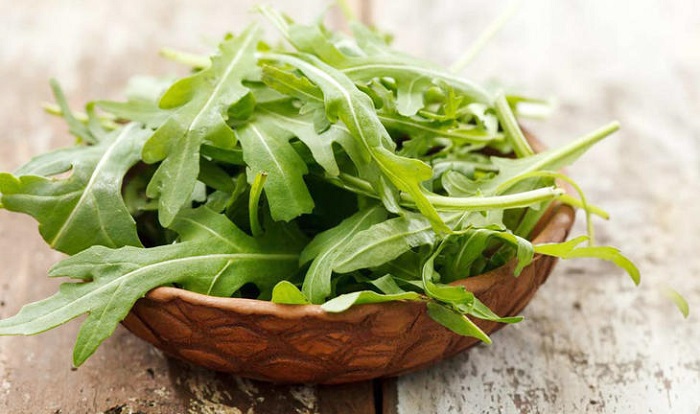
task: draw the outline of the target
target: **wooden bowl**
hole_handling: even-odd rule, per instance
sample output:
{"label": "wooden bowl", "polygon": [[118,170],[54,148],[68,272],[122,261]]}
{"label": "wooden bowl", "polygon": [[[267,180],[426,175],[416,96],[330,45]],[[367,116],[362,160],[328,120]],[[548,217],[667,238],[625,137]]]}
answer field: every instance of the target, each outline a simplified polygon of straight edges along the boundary
{"label": "wooden bowl", "polygon": [[[233,373],[244,377],[275,382],[336,384],[397,375],[413,371],[460,352],[478,343],[477,339],[458,335],[432,320],[427,314],[425,304],[420,302],[399,302],[359,305],[339,314],[326,313],[317,305],[282,305],[260,300],[213,297],[169,287],[161,287],[153,290],[137,302],[123,323],[132,332],[171,356],[215,370]],[[514,262],[484,274],[455,282],[473,293],[500,316],[514,316],[524,308],[550,273],[557,259],[537,254],[533,261],[516,279],[513,275]],[[533,233],[535,243],[561,242],[565,240],[574,222],[574,211],[566,205],[555,204],[546,213]],[[503,324],[475,319],[475,323],[488,334],[501,328]]]}

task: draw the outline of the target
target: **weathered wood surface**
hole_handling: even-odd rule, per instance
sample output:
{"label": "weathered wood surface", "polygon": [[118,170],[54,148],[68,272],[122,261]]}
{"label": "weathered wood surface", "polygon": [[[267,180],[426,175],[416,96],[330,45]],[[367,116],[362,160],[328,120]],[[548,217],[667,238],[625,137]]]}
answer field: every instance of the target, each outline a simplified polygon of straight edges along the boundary
{"label": "weathered wood surface", "polygon": [[[398,382],[399,412],[514,413],[700,413],[700,325],[696,314],[700,301],[700,221],[698,213],[700,195],[700,3],[691,1],[532,1],[522,2],[519,12],[465,72],[477,79],[502,79],[515,89],[545,97],[555,96],[560,104],[550,121],[527,124],[549,145],[562,144],[615,118],[623,124],[622,131],[599,146],[568,171],[586,190],[591,201],[605,207],[612,215],[611,222],[596,221],[599,242],[618,245],[639,264],[644,278],[638,289],[617,268],[595,261],[562,262],[524,313],[527,321],[496,333],[492,347],[481,347],[420,373],[403,377]],[[504,6],[503,2],[439,1],[376,2],[375,17],[387,30],[397,32],[396,45],[449,64]],[[686,321],[659,292],[665,282],[683,292],[691,304],[691,317]],[[579,220],[579,233],[583,232],[583,220]]]}
{"label": "weathered wood surface", "polygon": [[[588,192],[590,199],[611,211],[611,223],[597,221],[599,242],[620,245],[640,265],[645,281],[636,289],[617,268],[591,260],[561,264],[524,314],[528,320],[494,335],[494,346],[479,347],[425,371],[400,378],[396,394],[390,384],[383,391],[386,412],[397,406],[399,412],[511,413],[590,412],[644,413],[649,412],[700,413],[700,357],[697,352],[700,334],[696,315],[685,321],[658,291],[664,281],[686,294],[692,306],[700,304],[700,242],[697,209],[700,201],[700,6],[691,0],[672,2],[647,0],[634,2],[530,0],[466,72],[476,79],[500,78],[525,93],[557,97],[561,105],[550,121],[530,125],[550,146],[563,143],[615,118],[623,123],[623,132],[601,145],[569,171]],[[132,73],[172,73],[182,69],[159,58],[155,52],[161,45],[203,51],[202,40],[215,40],[226,30],[238,31],[249,18],[247,11],[252,2],[126,0],[121,2],[23,1],[0,0],[0,118],[4,127],[0,138],[0,170],[12,169],[32,155],[71,142],[62,123],[44,116],[37,103],[50,100],[47,77],[58,77],[75,106],[95,97],[119,97],[121,86]],[[166,359],[122,328],[78,371],[70,371],[70,351],[78,324],[28,338],[0,338],[0,413],[121,413],[374,412],[374,397],[383,388],[366,383],[347,388],[273,387],[192,367]],[[378,25],[395,33],[399,47],[449,64],[504,6],[494,1],[375,1],[373,16]],[[0,213],[0,317],[10,316],[25,302],[42,298],[54,292],[58,282],[45,279],[46,269],[61,257],[45,248],[30,218]],[[302,19],[314,16],[322,1],[276,2]]]}

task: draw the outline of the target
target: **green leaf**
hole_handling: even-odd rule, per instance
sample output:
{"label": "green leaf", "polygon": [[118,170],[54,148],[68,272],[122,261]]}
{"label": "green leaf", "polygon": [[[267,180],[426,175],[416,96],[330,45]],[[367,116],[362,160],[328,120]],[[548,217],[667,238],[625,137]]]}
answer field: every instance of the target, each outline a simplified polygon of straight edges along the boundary
{"label": "green leaf", "polygon": [[471,315],[481,319],[510,324],[517,323],[525,319],[521,316],[509,317],[501,317],[496,314],[478,299],[475,296],[470,312]]}
{"label": "green leaf", "polygon": [[639,270],[635,265],[616,248],[609,246],[591,246],[577,247],[582,243],[588,240],[588,236],[581,236],[562,243],[550,243],[534,245],[535,253],[558,257],[562,259],[579,258],[596,258],[609,261],[626,271],[635,284],[638,285],[641,279]]}
{"label": "green leaf", "polygon": [[353,306],[363,304],[378,303],[405,300],[420,300],[421,296],[415,292],[408,292],[393,294],[382,294],[372,291],[360,291],[341,295],[332,299],[320,306],[325,311],[331,313],[339,313],[347,310]]}
{"label": "green leaf", "polygon": [[666,297],[673,302],[676,307],[680,311],[684,318],[688,318],[690,312],[689,305],[686,299],[678,292],[674,289],[669,286],[663,286],[663,292]]}
{"label": "green leaf", "polygon": [[51,79],[50,84],[53,93],[62,115],[69,127],[69,132],[83,142],[90,143],[94,143],[97,141],[95,136],[91,132],[88,127],[77,119],[71,110],[67,102],[67,100],[59,84],[55,79]]}
{"label": "green leaf", "polygon": [[273,288],[271,300],[273,303],[295,305],[300,305],[309,304],[309,300],[305,296],[295,285],[288,281],[281,281]]}
{"label": "green leaf", "polygon": [[517,159],[499,158],[493,157],[492,161],[499,170],[499,174],[492,180],[480,187],[483,192],[491,191],[504,192],[514,184],[522,180],[522,177],[537,171],[558,171],[574,162],[594,145],[619,129],[619,123],[612,122],[560,148],[548,150],[525,158]]}
{"label": "green leaf", "polygon": [[[375,56],[354,59],[342,67],[341,71],[355,82],[366,82],[378,77],[389,77],[395,79],[402,94],[415,93],[415,88],[411,87],[411,82],[419,82],[422,87],[431,86],[434,81],[441,81],[463,94],[469,97],[475,102],[490,103],[493,99],[488,92],[475,83],[465,79],[448,73],[432,65],[413,58],[398,57],[390,54],[389,55]],[[403,115],[413,115],[412,111],[417,105],[403,104],[405,109]],[[405,97],[406,102],[416,102],[414,97]]]}
{"label": "green leaf", "polygon": [[433,302],[427,302],[428,315],[434,320],[452,331],[460,335],[474,337],[488,344],[492,342],[488,335],[484,332],[468,318],[464,315],[446,306]]}
{"label": "green leaf", "polygon": [[332,176],[337,176],[340,172],[332,145],[338,143],[356,164],[362,165],[362,151],[345,127],[339,124],[334,124],[321,133],[317,132],[314,121],[315,113],[299,114],[298,110],[288,105],[276,105],[274,106],[264,106],[259,108],[262,119],[275,125],[280,129],[290,132],[308,147],[315,161],[327,172]]}
{"label": "green leaf", "polygon": [[224,149],[204,144],[200,149],[200,154],[213,160],[224,163],[243,166],[245,165],[243,158],[243,152],[240,148]]}
{"label": "green leaf", "polygon": [[398,257],[402,254],[417,246],[434,244],[436,237],[431,224],[425,217],[415,213],[406,213],[404,216],[390,219],[373,225],[367,229],[356,234],[348,241],[336,256],[333,267],[336,272],[345,273],[364,268],[371,268],[379,266]]}
{"label": "green leaf", "polygon": [[271,65],[264,65],[262,69],[262,81],[268,86],[285,95],[306,101],[317,102],[323,102],[323,91],[311,82],[307,78],[285,70],[283,70]]}
{"label": "green leaf", "polygon": [[333,266],[340,252],[355,235],[375,224],[383,221],[386,217],[387,213],[381,206],[375,206],[358,212],[342,221],[339,225],[316,235],[312,241],[301,251],[300,264],[313,260],[304,280],[302,290],[312,303],[323,303],[331,293],[331,279]]}
{"label": "green leaf", "polygon": [[[374,160],[384,176],[388,178],[394,186],[412,196],[418,209],[428,218],[436,229],[447,232],[449,230],[442,221],[435,209],[425,196],[420,183],[432,178],[432,169],[420,160],[401,157],[389,150],[394,148],[394,143],[379,119],[370,98],[355,87],[352,81],[335,69],[313,56],[307,55],[296,56],[283,54],[267,54],[266,58],[291,65],[300,70],[323,91],[327,116],[332,120],[340,119],[364,150],[365,162]],[[384,203],[390,208],[396,202],[390,200]],[[390,193],[377,191],[383,195]]]}
{"label": "green leaf", "polygon": [[264,116],[258,116],[255,121],[251,122],[236,130],[236,135],[240,141],[243,151],[243,157],[248,167],[248,179],[251,183],[257,174],[267,174],[264,189],[273,219],[287,221],[312,211],[314,204],[303,177],[308,171],[306,164],[288,141],[295,136],[292,132],[266,120]]}
{"label": "green leaf", "polygon": [[394,279],[393,275],[387,274],[383,276],[374,280],[371,280],[370,283],[378,289],[384,294],[395,294],[404,293],[405,291],[401,289]]}
{"label": "green leaf", "polygon": [[[41,235],[51,247],[68,254],[74,254],[94,245],[101,245],[109,247],[140,246],[135,224],[121,196],[121,186],[124,175],[139,159],[139,152],[149,132],[140,128],[137,124],[130,124],[112,133],[96,145],[73,147],[38,156],[17,171],[17,176],[0,173],[0,189],[3,207],[8,210],[29,214],[38,221]],[[52,177],[65,172],[71,172],[67,178]]]}
{"label": "green leaf", "polygon": [[473,293],[468,291],[462,286],[454,286],[438,283],[440,280],[440,275],[435,271],[434,264],[435,259],[442,251],[446,244],[442,242],[427,259],[423,265],[421,275],[425,291],[428,296],[441,302],[448,303],[455,306],[460,305],[470,310],[475,299]]}
{"label": "green leaf", "polygon": [[232,148],[236,141],[236,136],[226,122],[228,108],[246,95],[249,90],[241,83],[246,77],[254,75],[258,70],[254,53],[259,36],[259,31],[256,26],[251,26],[239,36],[224,40],[219,46],[220,54],[213,57],[211,66],[189,77],[181,79],[173,84],[160,99],[160,108],[173,110],[170,116],[156,131],[143,148],[143,160],[148,163],[162,161],[147,190],[149,197],[159,199],[159,219],[164,226],[169,226],[179,210],[189,202],[198,175],[200,146],[207,141],[218,147]]}
{"label": "green leaf", "polygon": [[215,163],[204,158],[200,158],[200,162],[198,180],[210,187],[216,190],[230,193],[234,191],[235,185],[233,179],[228,173]]}
{"label": "green leaf", "polygon": [[74,350],[74,365],[81,365],[113,331],[138,299],[154,288],[165,284],[176,283],[190,290],[210,295],[229,296],[246,283],[254,283],[263,291],[272,289],[277,282],[295,272],[297,268],[298,254],[293,247],[286,247],[283,238],[274,243],[264,244],[240,231],[225,217],[205,208],[194,210],[183,210],[173,223],[173,227],[180,235],[183,242],[151,248],[126,247],[111,249],[99,246],[88,249],[55,265],[50,272],[50,276],[66,276],[84,281],[80,283],[64,283],[54,296],[26,306],[16,315],[0,322],[0,335],[31,335],[50,329],[86,313],[88,317],[82,324]]}
{"label": "green leaf", "polygon": [[142,123],[151,128],[158,128],[167,120],[170,115],[169,111],[159,108],[156,102],[141,100],[130,100],[126,102],[102,101],[97,101],[96,105],[105,111],[111,113],[119,119],[132,121]]}
{"label": "green leaf", "polygon": [[423,105],[424,92],[437,83],[443,83],[467,96],[472,100],[477,102],[490,103],[492,99],[487,91],[475,83],[451,74],[430,62],[413,57],[391,48],[384,38],[369,28],[358,22],[353,22],[351,27],[360,47],[366,52],[367,56],[355,58],[349,58],[337,63],[343,72],[356,82],[365,82],[374,78],[389,77],[393,79],[397,87],[397,103],[400,115],[409,116],[414,115]]}

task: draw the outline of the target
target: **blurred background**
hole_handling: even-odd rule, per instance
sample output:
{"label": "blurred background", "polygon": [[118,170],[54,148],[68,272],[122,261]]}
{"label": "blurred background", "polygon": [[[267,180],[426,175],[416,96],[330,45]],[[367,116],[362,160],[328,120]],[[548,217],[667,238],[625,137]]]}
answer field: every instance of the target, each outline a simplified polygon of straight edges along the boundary
{"label": "blurred background", "polygon": [[[700,80],[700,1],[530,0],[519,5],[512,18],[461,74],[477,81],[497,81],[513,92],[555,100],[558,104],[550,119],[523,123],[549,146],[561,145],[617,118],[623,129],[588,153],[568,172],[581,184],[591,201],[610,211],[610,222],[596,221],[598,243],[618,246],[641,267],[643,282],[637,289],[619,269],[599,261],[562,262],[525,312],[526,321],[495,334],[492,347],[481,346],[427,370],[398,380],[398,409],[400,413],[431,412],[594,412],[651,412],[700,413],[700,356],[697,352],[700,332],[696,311],[700,303]],[[225,32],[237,32],[258,16],[250,11],[254,1],[123,0],[118,2],[77,0],[0,0],[0,171],[11,171],[34,155],[73,142],[63,123],[43,113],[40,104],[51,100],[48,78],[58,78],[74,108],[94,98],[119,99],[128,78],[135,74],[184,74],[184,68],[157,56],[163,46],[208,54]],[[349,1],[381,29],[393,34],[398,48],[445,65],[453,64],[511,3],[469,0]],[[44,278],[47,268],[60,257],[43,246],[31,219],[0,212],[0,317],[13,315],[23,303],[52,294],[57,283]],[[66,371],[76,325],[34,338],[0,338],[0,407],[13,407],[10,398],[20,398],[49,410],[53,407],[37,393],[17,391],[50,384]],[[309,22],[330,4],[326,1],[267,1],[299,20]],[[683,293],[691,304],[691,316],[685,320],[661,292],[666,284]],[[38,368],[59,358],[64,363],[56,374],[38,373]],[[91,374],[89,365],[65,381],[76,386]],[[115,373],[110,386],[126,388],[130,378]],[[43,343],[50,348],[43,356],[26,350]],[[108,388],[91,394],[92,399],[107,398]],[[339,24],[338,11],[330,11],[328,23]],[[134,341],[125,333],[109,341]],[[583,220],[578,220],[576,232],[583,233]],[[101,357],[126,358],[102,351]],[[132,349],[143,353],[147,348],[137,344]]]}

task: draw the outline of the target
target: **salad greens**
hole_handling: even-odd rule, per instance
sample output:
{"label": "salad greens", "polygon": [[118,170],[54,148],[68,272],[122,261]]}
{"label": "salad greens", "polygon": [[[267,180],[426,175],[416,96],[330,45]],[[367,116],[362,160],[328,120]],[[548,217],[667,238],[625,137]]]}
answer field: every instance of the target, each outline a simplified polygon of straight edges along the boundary
{"label": "salad greens", "polygon": [[[73,357],[75,366],[81,365],[114,330],[138,299],[157,286],[174,286],[208,295],[253,298],[288,304],[318,304],[328,312],[342,312],[354,305],[399,300],[424,301],[430,316],[453,331],[491,342],[472,320],[478,318],[513,324],[522,318],[497,316],[470,292],[448,283],[516,261],[515,276],[539,253],[563,258],[594,257],[614,262],[639,283],[639,270],[615,248],[593,245],[592,234],[558,244],[532,245],[529,236],[551,202],[565,203],[604,217],[606,212],[589,204],[576,184],[559,171],[618,128],[614,122],[563,147],[535,154],[516,120],[517,104],[528,99],[499,94],[432,64],[394,50],[381,33],[352,20],[352,35],[330,31],[321,23],[300,25],[273,9],[263,7],[259,10],[280,32],[288,46],[272,46],[262,41],[262,31],[254,24],[235,36],[227,34],[211,59],[169,49],[163,55],[189,65],[192,73],[178,80],[134,77],[124,102],[94,101],[81,113],[72,112],[56,82],[51,83],[57,103],[46,108],[65,119],[76,145],[38,156],[13,173],[0,173],[1,207],[35,217],[42,236],[51,247],[71,256],[52,267],[48,276],[72,278],[55,295],[24,307],[18,314],[0,322],[0,335],[34,335],[88,313],[81,327]],[[565,181],[579,192],[576,198],[558,186]]]}

